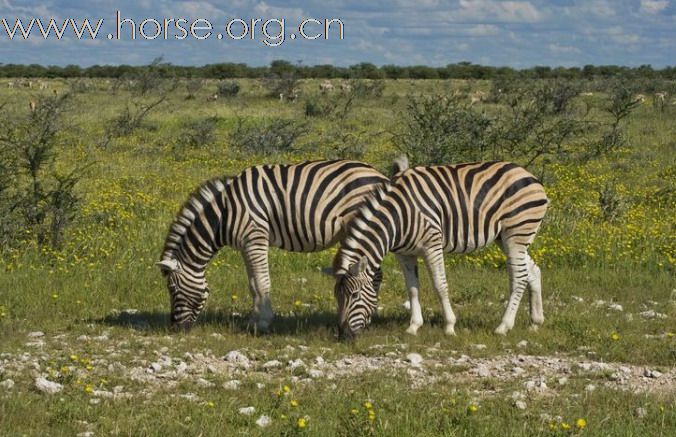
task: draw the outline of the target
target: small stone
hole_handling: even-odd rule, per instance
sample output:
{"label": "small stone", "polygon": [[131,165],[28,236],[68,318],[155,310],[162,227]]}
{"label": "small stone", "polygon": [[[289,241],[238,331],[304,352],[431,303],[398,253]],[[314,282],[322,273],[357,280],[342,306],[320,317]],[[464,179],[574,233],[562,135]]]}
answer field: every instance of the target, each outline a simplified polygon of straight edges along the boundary
{"label": "small stone", "polygon": [[257,383],[256,382],[256,386],[258,389],[262,389],[265,388],[265,384],[263,383],[259,383],[261,382]]}
{"label": "small stone", "polygon": [[295,369],[301,367],[305,367],[305,364],[303,360],[299,358],[299,359],[289,361],[288,363],[288,367],[292,369]]}
{"label": "small stone", "polygon": [[319,378],[324,376],[324,372],[320,370],[316,369],[311,369],[308,371],[308,375],[312,378]]}
{"label": "small stone", "polygon": [[15,385],[14,381],[11,379],[7,379],[0,382],[0,387],[4,388],[4,389],[8,390],[12,389]]}
{"label": "small stone", "polygon": [[155,372],[155,373],[160,371],[162,368],[161,364],[160,364],[157,362],[152,362],[147,370],[151,373]]}
{"label": "small stone", "polygon": [[203,378],[199,378],[195,381],[198,386],[206,388],[211,388],[215,386],[215,384],[214,383]]}
{"label": "small stone", "polygon": [[608,305],[608,309],[620,312],[624,311],[623,310],[623,306],[619,304],[613,304],[615,303]]}
{"label": "small stone", "polygon": [[269,416],[265,415],[261,415],[255,422],[257,426],[262,427],[266,427],[270,425],[272,421]]}
{"label": "small stone", "polygon": [[278,360],[274,359],[276,360],[272,360],[265,362],[262,366],[263,368],[267,370],[280,367],[282,366],[282,363]]}
{"label": "small stone", "polygon": [[515,375],[520,375],[524,373],[525,373],[525,371],[522,367],[516,366],[512,369],[512,373]]}
{"label": "small stone", "polygon": [[644,374],[645,377],[652,378],[656,379],[661,377],[663,373],[657,370],[653,370],[645,369]]}
{"label": "small stone", "polygon": [[562,377],[557,380],[558,384],[562,386],[567,384],[568,380],[568,378],[566,377]]}
{"label": "small stone", "polygon": [[524,383],[524,387],[527,391],[532,392],[543,392],[547,390],[547,386],[544,380],[540,379],[536,379],[538,380],[531,380],[527,381]]}
{"label": "small stone", "polygon": [[325,361],[323,357],[319,356],[317,356],[314,361],[315,364],[317,365],[321,365],[325,363]]}
{"label": "small stone", "polygon": [[122,310],[122,314],[131,315],[133,315],[138,314],[139,310],[137,309],[130,308]]}
{"label": "small stone", "polygon": [[584,387],[585,391],[589,393],[593,392],[596,388],[597,387],[593,384],[589,384]]}
{"label": "small stone", "polygon": [[226,382],[221,386],[225,389],[230,390],[236,390],[240,387],[241,383],[241,381],[237,380],[231,380]]}
{"label": "small stone", "polygon": [[38,377],[35,381],[36,388],[41,391],[45,393],[52,394],[62,391],[63,387],[61,384],[51,381],[50,381],[43,377]]}
{"label": "small stone", "polygon": [[96,405],[100,403],[101,401],[101,399],[99,398],[91,398],[89,401],[90,404],[92,405]]}
{"label": "small stone", "polygon": [[646,417],[648,413],[646,409],[642,407],[638,407],[637,409],[636,407],[635,413],[636,417],[640,418],[644,418]]}
{"label": "small stone", "polygon": [[410,353],[406,355],[406,360],[413,366],[419,366],[423,363],[423,358],[420,354],[416,353]]}
{"label": "small stone", "polygon": [[526,348],[528,345],[528,341],[524,340],[518,342],[516,346],[520,348]]}
{"label": "small stone", "polygon": [[517,409],[521,410],[525,410],[527,407],[527,405],[525,401],[521,400],[517,400],[514,403],[514,405]]}
{"label": "small stone", "polygon": [[27,335],[28,338],[37,338],[42,337],[45,335],[44,332],[40,331],[32,331],[34,332],[29,332]]}
{"label": "small stone", "polygon": [[75,435],[78,437],[92,437],[95,435],[94,432],[90,431],[84,431],[86,432],[81,432]]}
{"label": "small stone", "polygon": [[228,352],[224,357],[224,361],[232,363],[237,365],[240,367],[247,369],[251,367],[251,363],[249,358],[241,352],[236,350]]}
{"label": "small stone", "polygon": [[480,377],[490,377],[491,373],[487,366],[481,364],[477,366],[475,370],[476,374]]}
{"label": "small stone", "polygon": [[188,365],[184,362],[182,361],[178,363],[175,369],[178,375],[179,374],[185,373],[186,369],[187,371]]}
{"label": "small stone", "polygon": [[605,304],[607,303],[603,300],[596,300],[593,305],[598,307],[607,305]]}
{"label": "small stone", "polygon": [[255,407],[251,406],[247,407],[243,407],[238,410],[239,413],[248,416],[253,415],[255,411]]}
{"label": "small stone", "polygon": [[477,350],[482,350],[486,349],[486,345],[484,344],[471,344],[471,347]]}
{"label": "small stone", "polygon": [[647,310],[649,311],[644,311],[638,314],[642,317],[648,319],[654,319],[658,318],[659,319],[663,319],[667,317],[665,314],[660,313],[653,310]]}

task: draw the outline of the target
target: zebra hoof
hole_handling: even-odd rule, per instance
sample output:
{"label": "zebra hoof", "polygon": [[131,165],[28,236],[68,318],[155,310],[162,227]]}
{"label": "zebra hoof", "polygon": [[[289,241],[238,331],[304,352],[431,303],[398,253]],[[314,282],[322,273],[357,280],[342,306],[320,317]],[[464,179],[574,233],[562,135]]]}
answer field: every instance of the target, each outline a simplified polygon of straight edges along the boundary
{"label": "zebra hoof", "polygon": [[495,329],[494,333],[500,335],[506,335],[509,330],[506,325],[502,324]]}
{"label": "zebra hoof", "polygon": [[456,333],[453,326],[447,325],[444,331],[445,335],[450,336],[455,336],[456,334]]}
{"label": "zebra hoof", "polygon": [[419,328],[420,327],[415,325],[411,325],[406,329],[406,333],[411,335],[416,336]]}

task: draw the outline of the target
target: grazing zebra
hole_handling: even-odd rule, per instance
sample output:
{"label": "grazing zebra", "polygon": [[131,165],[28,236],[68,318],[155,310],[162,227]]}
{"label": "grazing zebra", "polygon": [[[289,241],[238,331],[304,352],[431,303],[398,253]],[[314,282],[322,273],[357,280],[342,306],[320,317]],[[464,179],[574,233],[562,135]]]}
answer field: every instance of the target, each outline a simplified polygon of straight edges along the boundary
{"label": "grazing zebra", "polygon": [[366,326],[377,306],[378,283],[374,284],[374,271],[379,270],[384,256],[390,251],[394,252],[402,267],[409,296],[411,317],[408,333],[415,334],[423,322],[418,296],[419,290],[417,258],[422,257],[432,280],[443,310],[446,334],[453,335],[456,318],[449,302],[443,256],[445,252],[468,253],[497,240],[507,257],[511,296],[501,323],[494,332],[504,334],[513,327],[517,309],[525,288],[530,287],[531,316],[534,328],[543,323],[540,271],[527,252],[544,217],[548,201],[541,183],[523,168],[509,162],[480,162],[455,165],[408,168],[408,161],[404,158],[395,161],[393,178],[389,187],[377,189],[348,225],[333,267],[336,277],[335,295],[338,302],[340,333],[349,338]]}
{"label": "grazing zebra", "polygon": [[267,330],[273,317],[269,295],[270,285],[268,261],[268,245],[296,252],[309,252],[322,250],[335,244],[340,238],[346,222],[354,216],[367,193],[390,182],[387,178],[368,165],[356,161],[336,160],[307,162],[295,165],[267,165],[248,168],[236,177],[211,180],[205,183],[188,198],[168,231],[159,267],[167,278],[171,302],[171,323],[174,328],[189,329],[205,304],[209,292],[205,276],[206,265],[220,248],[227,245],[240,251],[245,262],[254,304],[251,322],[261,331]]}

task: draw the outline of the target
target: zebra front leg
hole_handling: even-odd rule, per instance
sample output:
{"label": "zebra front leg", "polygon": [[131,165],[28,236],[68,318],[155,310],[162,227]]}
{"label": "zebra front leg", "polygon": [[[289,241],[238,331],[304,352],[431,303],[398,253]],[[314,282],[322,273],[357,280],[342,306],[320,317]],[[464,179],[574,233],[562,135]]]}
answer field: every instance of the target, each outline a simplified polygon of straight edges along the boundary
{"label": "zebra front leg", "polygon": [[444,330],[446,335],[455,335],[454,327],[456,322],[456,317],[451,306],[448,294],[448,286],[445,272],[444,257],[443,249],[439,248],[425,254],[425,262],[439,299],[443,312],[445,323],[445,328]]}
{"label": "zebra front leg", "polygon": [[254,323],[258,331],[263,332],[267,332],[272,321],[273,315],[270,297],[270,282],[268,260],[268,249],[267,240],[260,240],[254,243],[250,242],[243,251],[243,255],[247,270],[250,292],[253,299],[253,309],[250,323]]}
{"label": "zebra front leg", "polygon": [[409,299],[411,315],[410,324],[406,331],[408,333],[412,335],[416,335],[418,330],[423,324],[423,320],[421,308],[419,300],[419,279],[417,261],[417,257],[413,256],[407,256],[397,255],[396,257],[400,263],[403,271]]}
{"label": "zebra front leg", "polygon": [[530,310],[532,323],[531,328],[533,330],[537,330],[539,326],[544,323],[541,284],[541,273],[540,269],[531,258],[528,253],[526,253],[529,272],[528,283],[528,287],[530,291]]}
{"label": "zebra front leg", "polygon": [[527,260],[527,254],[523,246],[517,248],[510,246],[509,242],[503,242],[503,250],[507,255],[507,265],[510,283],[510,295],[508,303],[500,325],[495,330],[496,334],[504,335],[513,328],[517,311],[522,297],[529,280],[530,275]]}

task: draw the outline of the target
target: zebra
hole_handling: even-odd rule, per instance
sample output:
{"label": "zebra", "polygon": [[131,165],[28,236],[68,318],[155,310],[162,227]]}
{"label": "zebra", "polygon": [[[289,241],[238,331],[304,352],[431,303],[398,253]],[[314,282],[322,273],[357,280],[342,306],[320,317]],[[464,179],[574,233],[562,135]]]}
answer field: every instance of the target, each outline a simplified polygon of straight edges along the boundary
{"label": "zebra", "polygon": [[534,239],[546,212],[548,201],[542,185],[532,174],[515,164],[501,161],[465,163],[454,165],[408,168],[408,160],[404,157],[395,161],[391,185],[376,189],[347,227],[333,266],[336,282],[334,290],[338,305],[339,331],[344,338],[351,338],[368,324],[377,307],[377,296],[380,279],[374,281],[375,272],[379,271],[384,256],[390,251],[394,253],[402,268],[409,297],[411,316],[407,333],[415,335],[424,322],[418,297],[419,285],[417,258],[422,257],[440,301],[445,321],[445,334],[454,336],[456,319],[449,301],[444,263],[444,253],[469,253],[496,240],[507,257],[511,295],[501,322],[494,332],[504,335],[514,326],[516,312],[526,286],[530,289],[531,318],[535,329],[544,322],[542,306],[540,270],[528,253],[528,248]]}
{"label": "zebra", "polygon": [[225,245],[240,251],[246,266],[250,292],[254,303],[250,322],[260,332],[268,331],[273,315],[269,294],[270,284],[267,247],[272,246],[295,252],[308,252],[319,251],[334,245],[341,237],[346,222],[355,215],[368,192],[389,183],[389,179],[367,164],[346,160],[321,160],[292,165],[263,165],[247,168],[238,176],[213,179],[201,185],[185,202],[169,229],[158,266],[166,277],[171,301],[171,327],[186,330],[192,326],[206,303],[209,291],[205,276],[205,268],[213,256]]}

